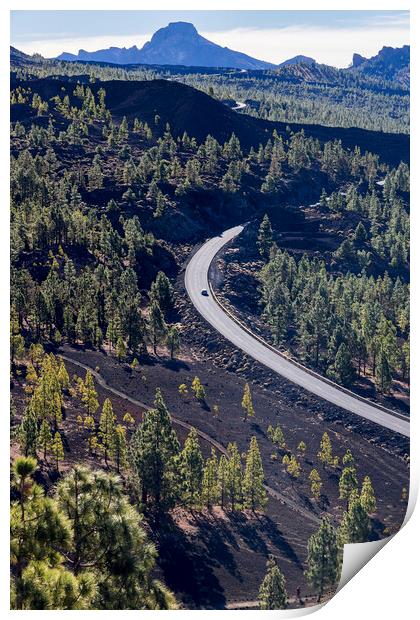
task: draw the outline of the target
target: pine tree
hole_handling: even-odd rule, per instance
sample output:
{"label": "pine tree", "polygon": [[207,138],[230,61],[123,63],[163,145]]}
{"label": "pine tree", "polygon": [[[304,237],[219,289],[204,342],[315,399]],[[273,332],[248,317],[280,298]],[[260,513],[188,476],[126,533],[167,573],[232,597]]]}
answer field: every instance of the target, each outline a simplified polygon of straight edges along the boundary
{"label": "pine tree", "polygon": [[66,517],[52,498],[46,497],[43,489],[34,483],[33,478],[36,468],[36,460],[32,458],[20,457],[14,461],[12,485],[16,492],[17,499],[12,502],[10,512],[11,563],[13,567],[11,582],[11,608],[16,609],[83,609],[90,605],[96,593],[95,586],[90,580],[90,573],[86,572],[83,578],[79,580],[63,567],[64,559],[62,552],[68,552],[71,546],[71,527]]}
{"label": "pine tree", "polygon": [[206,395],[204,387],[201,382],[198,376],[195,376],[193,380],[192,381],[191,388],[197,400],[204,401],[206,397]]}
{"label": "pine tree", "polygon": [[26,409],[22,418],[22,420],[18,430],[18,437],[21,450],[25,457],[36,456],[36,451],[38,432],[37,417],[34,411],[31,402]]}
{"label": "pine tree", "polygon": [[187,437],[180,458],[180,466],[182,478],[183,492],[184,500],[187,506],[192,507],[196,506],[199,502],[203,479],[203,459],[199,443],[196,429],[192,428]]}
{"label": "pine tree", "polygon": [[229,458],[228,459],[228,496],[230,504],[232,510],[235,510],[241,507],[243,502],[242,483],[243,474],[242,469],[241,457],[237,447],[236,443],[230,443],[227,449]]}
{"label": "pine tree", "polygon": [[352,454],[350,450],[348,449],[347,449],[343,457],[342,462],[344,467],[355,467],[355,462]]}
{"label": "pine tree", "polygon": [[300,456],[303,457],[305,456],[306,450],[306,446],[305,442],[302,441],[298,444],[297,449],[297,450]]}
{"label": "pine tree", "polygon": [[60,433],[57,431],[54,435],[53,441],[51,447],[51,453],[52,453],[56,469],[59,470],[59,461],[64,460],[64,450]]}
{"label": "pine tree", "polygon": [[389,361],[385,352],[381,348],[379,355],[378,362],[376,367],[375,378],[376,385],[379,392],[385,394],[389,393],[392,383],[392,376]]}
{"label": "pine tree", "polygon": [[128,127],[127,118],[124,116],[120,124],[118,134],[118,139],[119,141],[123,141],[127,140],[128,136]]}
{"label": "pine tree", "polygon": [[290,475],[294,478],[298,478],[300,475],[301,471],[301,467],[299,463],[294,455],[292,455],[289,459],[289,461],[287,465],[287,470]]}
{"label": "pine tree", "polygon": [[47,453],[51,448],[53,440],[49,424],[45,418],[42,422],[37,439],[37,447],[42,450],[43,456],[45,462]]}
{"label": "pine tree", "polygon": [[128,463],[127,458],[127,448],[126,433],[126,429],[123,425],[119,424],[115,426],[113,452],[115,461],[117,468],[117,470],[119,473],[121,468],[125,469]]}
{"label": "pine tree", "polygon": [[86,416],[83,421],[83,427],[88,430],[88,437],[87,442],[90,454],[95,454],[98,447],[99,446],[98,439],[96,432],[95,419],[91,416]]}
{"label": "pine tree", "polygon": [[309,475],[309,480],[311,484],[311,491],[312,495],[315,500],[319,501],[322,484],[321,478],[317,470],[316,469],[312,469]]}
{"label": "pine tree", "polygon": [[341,544],[360,543],[367,542],[369,538],[371,527],[369,516],[365,508],[362,504],[361,498],[357,494],[357,492],[353,492],[352,496],[350,497],[348,510],[343,515],[342,521],[339,528],[339,535]]}
{"label": "pine tree", "polygon": [[272,441],[277,447],[278,448],[284,449],[286,446],[286,444],[284,436],[282,429],[279,424],[277,425],[273,432],[272,437]]}
{"label": "pine tree", "polygon": [[218,486],[217,482],[218,464],[215,449],[211,448],[211,456],[206,461],[203,472],[202,485],[202,491],[201,495],[203,504],[209,509],[218,502],[219,497],[218,494]]}
{"label": "pine tree", "polygon": [[108,457],[113,457],[115,442],[115,416],[111,401],[107,397],[103,404],[102,411],[99,422],[99,437],[101,441],[101,444],[104,455],[105,463],[108,464]]}
{"label": "pine tree", "polygon": [[366,476],[363,481],[362,486],[360,497],[361,504],[368,514],[373,514],[376,510],[376,500],[374,490],[369,476]]}
{"label": "pine tree", "polygon": [[62,391],[58,376],[58,366],[55,358],[52,354],[44,356],[39,380],[32,397],[30,403],[33,410],[38,419],[48,419],[52,421],[56,431],[62,419]]}
{"label": "pine tree", "polygon": [[154,282],[153,282],[151,286],[150,297],[151,300],[156,300],[164,313],[166,313],[172,308],[173,304],[173,298],[172,300],[173,292],[172,287],[169,280],[163,271],[159,271]]}
{"label": "pine tree", "polygon": [[12,310],[11,314],[10,329],[10,349],[11,365],[14,370],[16,360],[22,358],[24,353],[25,347],[25,342],[23,337],[20,332],[20,327],[16,311]]}
{"label": "pine tree", "polygon": [[242,408],[244,412],[244,422],[249,417],[254,417],[255,414],[252,399],[251,391],[248,383],[245,383],[242,401]]}
{"label": "pine tree", "polygon": [[172,594],[159,582],[155,580],[154,575],[156,551],[153,545],[148,539],[140,516],[124,494],[123,488],[119,477],[103,471],[95,471],[76,465],[58,485],[56,498],[70,525],[72,534],[71,547],[67,554],[75,574],[82,575],[85,571],[84,567],[89,566],[96,576],[97,586],[96,608],[105,609],[163,609],[176,608],[176,602]]}
{"label": "pine tree", "polygon": [[97,585],[95,575],[87,571],[77,576],[61,566],[51,567],[49,561],[35,561],[29,563],[23,571],[18,587],[20,592],[19,604],[14,596],[15,591],[12,589],[11,602],[11,607],[16,609],[77,610],[91,609],[94,605],[94,600],[97,593]]}
{"label": "pine tree", "polygon": [[125,358],[127,354],[127,348],[123,339],[120,335],[117,340],[116,349],[116,353],[117,357],[120,361],[125,359]]}
{"label": "pine tree", "polygon": [[165,322],[163,314],[158,302],[155,300],[153,300],[150,306],[149,317],[149,331],[152,343],[153,349],[155,356],[157,352],[157,346],[161,341],[167,332],[167,326]]}
{"label": "pine tree", "polygon": [[68,373],[64,363],[63,360],[60,360],[58,372],[58,379],[61,386],[62,390],[67,390],[69,389],[70,381]]}
{"label": "pine tree", "polygon": [[351,355],[347,346],[345,343],[341,343],[336,355],[335,360],[335,369],[338,378],[341,384],[345,386],[351,385],[354,378],[355,371],[352,362]]}
{"label": "pine tree", "polygon": [[257,441],[254,435],[250,442],[249,449],[247,454],[243,484],[244,506],[254,511],[265,507],[267,500],[266,492],[264,486],[264,473],[262,461]]}
{"label": "pine tree", "polygon": [[364,244],[367,240],[367,233],[365,228],[362,222],[360,220],[354,232],[354,234],[353,239],[356,245],[360,246]]}
{"label": "pine tree", "polygon": [[270,610],[285,609],[287,602],[287,595],[284,576],[280,570],[274,557],[275,556],[270,555],[266,565],[267,571],[259,590],[260,609],[265,610]]}
{"label": "pine tree", "polygon": [[134,417],[129,413],[131,412],[126,412],[123,417],[123,422],[129,426],[131,427],[134,426],[135,422],[135,421]]}
{"label": "pine tree", "polygon": [[329,436],[327,432],[324,432],[320,444],[320,448],[317,456],[325,468],[325,465],[331,465],[333,461],[332,448],[331,441]]}
{"label": "pine tree", "polygon": [[307,562],[308,568],[305,573],[309,582],[316,590],[318,594],[318,603],[327,589],[335,586],[339,576],[339,548],[337,538],[337,534],[330,522],[328,517],[323,517],[319,530],[311,536],[308,542],[308,551]]}
{"label": "pine tree", "polygon": [[155,407],[145,413],[142,424],[138,426],[133,436],[131,443],[132,458],[139,482],[143,503],[157,513],[162,510],[169,508],[174,504],[179,495],[179,467],[178,462],[180,449],[176,434],[172,426],[170,416],[162,396],[160,389],[156,389]]}
{"label": "pine tree", "polygon": [[174,325],[169,328],[167,336],[167,344],[169,348],[170,354],[171,359],[174,359],[176,353],[179,351],[180,347],[179,331],[177,327]]}
{"label": "pine tree", "polygon": [[96,457],[98,452],[99,452],[100,446],[96,433],[90,433],[87,440],[87,444],[89,451],[89,452],[92,456]]}
{"label": "pine tree", "polygon": [[31,389],[25,391],[27,391],[27,393],[32,393],[33,391],[33,386],[37,384],[38,378],[34,365],[30,362],[27,367],[26,375],[26,379],[27,387]]}
{"label": "pine tree", "polygon": [[186,396],[188,393],[188,388],[186,384],[184,383],[183,383],[179,385],[178,390],[179,394],[182,396]]}
{"label": "pine tree", "polygon": [[229,467],[228,460],[224,454],[222,454],[219,460],[218,472],[217,475],[218,495],[220,499],[220,504],[222,508],[225,508],[228,496],[229,472]]}
{"label": "pine tree", "polygon": [[339,480],[339,485],[340,499],[346,500],[348,506],[352,493],[357,490],[358,486],[358,482],[357,478],[356,469],[352,466],[346,467],[343,470]]}
{"label": "pine tree", "polygon": [[271,224],[267,214],[265,214],[260,225],[258,235],[257,241],[257,245],[260,255],[266,260],[268,260],[270,254],[270,250],[273,243],[273,234]]}
{"label": "pine tree", "polygon": [[86,371],[85,382],[80,381],[81,399],[86,411],[86,416],[93,418],[99,407],[98,396],[96,391],[92,374],[90,371]]}

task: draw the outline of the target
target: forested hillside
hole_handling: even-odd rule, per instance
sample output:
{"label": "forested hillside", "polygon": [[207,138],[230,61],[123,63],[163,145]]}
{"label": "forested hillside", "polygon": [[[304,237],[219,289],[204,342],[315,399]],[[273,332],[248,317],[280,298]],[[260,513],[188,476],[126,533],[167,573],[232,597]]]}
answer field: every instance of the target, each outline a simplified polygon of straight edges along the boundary
{"label": "forested hillside", "polygon": [[[83,75],[86,81],[98,80],[136,80],[167,79],[186,83],[207,93],[220,100],[240,101],[246,103],[243,113],[263,119],[288,123],[318,124],[336,127],[358,127],[371,130],[398,133],[409,133],[409,84],[406,76],[404,80],[392,79],[392,68],[381,66],[382,56],[366,61],[356,68],[339,70],[325,65],[301,63],[283,66],[273,70],[246,70],[136,65],[121,66],[103,63],[49,61],[37,58],[25,59],[12,49],[11,60],[12,68],[18,75],[43,77],[67,75],[77,80]],[[407,77],[409,69],[409,61],[401,70]],[[392,50],[396,55],[399,50]]]}

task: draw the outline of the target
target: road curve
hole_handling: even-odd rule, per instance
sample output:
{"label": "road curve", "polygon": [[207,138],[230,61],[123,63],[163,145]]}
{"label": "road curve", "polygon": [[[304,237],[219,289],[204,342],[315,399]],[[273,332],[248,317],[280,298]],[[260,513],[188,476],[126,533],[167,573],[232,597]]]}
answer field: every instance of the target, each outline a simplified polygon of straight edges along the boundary
{"label": "road curve", "polygon": [[[275,372],[312,393],[341,408],[397,433],[409,437],[409,421],[406,416],[376,406],[368,401],[341,389],[331,382],[325,381],[321,377],[290,361],[233,320],[219,304],[212,295],[208,274],[212,260],[225,244],[242,232],[244,226],[236,226],[209,240],[194,254],[187,266],[185,276],[185,284],[188,295],[197,310],[205,320],[236,347]],[[204,288],[209,292],[209,296],[204,296],[200,293]]]}
{"label": "road curve", "polygon": [[243,109],[247,107],[247,104],[244,102],[235,101],[235,106],[230,109],[235,110],[239,110]]}

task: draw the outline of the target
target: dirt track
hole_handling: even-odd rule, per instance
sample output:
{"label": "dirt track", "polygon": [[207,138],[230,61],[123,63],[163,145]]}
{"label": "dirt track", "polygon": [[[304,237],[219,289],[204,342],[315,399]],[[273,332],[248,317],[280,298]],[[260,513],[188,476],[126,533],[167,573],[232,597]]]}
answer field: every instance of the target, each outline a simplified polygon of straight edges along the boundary
{"label": "dirt track", "polygon": [[[102,387],[120,398],[127,400],[131,403],[146,410],[152,409],[152,407],[109,385],[103,377],[99,373],[89,366],[71,358],[68,355],[60,354],[64,360],[72,363],[85,370],[89,370],[96,380]],[[268,494],[294,510],[314,523],[320,523],[320,519],[311,512],[303,508],[284,494],[279,492],[267,485],[264,486]],[[215,440],[206,433],[196,428],[197,433],[203,440],[207,442],[222,454],[228,456],[227,450],[222,444]],[[194,426],[183,421],[170,414],[173,423],[186,429],[191,430]]]}

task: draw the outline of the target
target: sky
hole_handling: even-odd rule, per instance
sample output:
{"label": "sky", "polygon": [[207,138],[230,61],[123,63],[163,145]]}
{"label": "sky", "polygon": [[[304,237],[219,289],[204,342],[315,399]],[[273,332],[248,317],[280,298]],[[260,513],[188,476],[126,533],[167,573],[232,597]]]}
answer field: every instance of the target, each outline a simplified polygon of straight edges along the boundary
{"label": "sky", "polygon": [[11,44],[24,52],[31,54],[37,52],[46,57],[53,57],[64,51],[75,53],[80,49],[91,51],[112,46],[125,47],[136,45],[140,48],[156,30],[174,21],[187,21],[193,23],[201,35],[216,43],[247,54],[256,58],[277,64],[298,54],[314,57],[318,62],[340,67],[349,66],[354,52],[370,57],[376,54],[384,45],[398,47],[409,43],[409,11],[403,11],[217,11],[47,11],[11,11]]}

